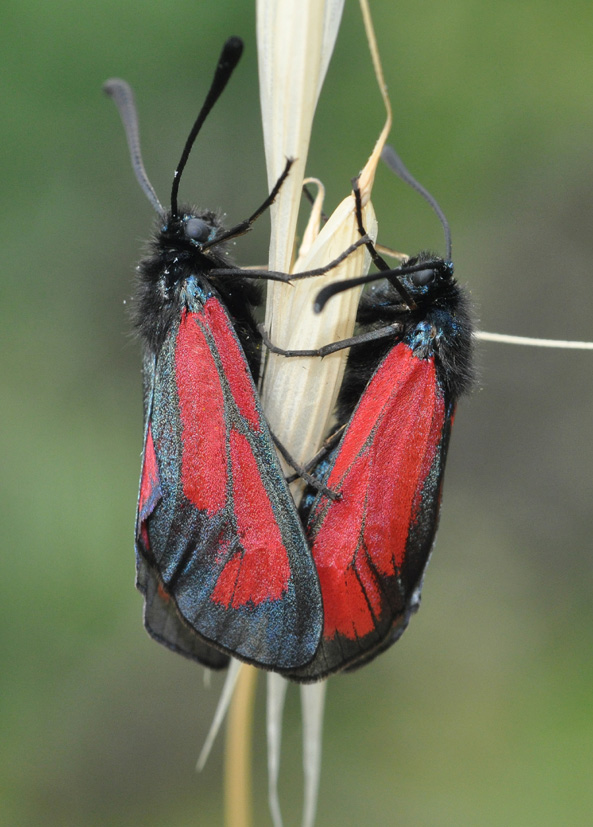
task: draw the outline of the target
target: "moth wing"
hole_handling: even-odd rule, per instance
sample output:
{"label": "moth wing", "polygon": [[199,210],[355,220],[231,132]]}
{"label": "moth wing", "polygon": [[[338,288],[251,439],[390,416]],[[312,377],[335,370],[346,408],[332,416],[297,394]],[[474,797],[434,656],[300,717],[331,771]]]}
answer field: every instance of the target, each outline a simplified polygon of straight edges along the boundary
{"label": "moth wing", "polygon": [[269,668],[285,669],[301,666],[313,658],[321,634],[322,614],[318,579],[296,509],[280,467],[246,360],[223,304],[213,295],[194,310],[184,311],[167,335],[156,362],[144,460],[143,481],[158,477],[158,483],[141,484],[137,537],[138,551],[176,608],[184,623],[207,643],[244,660]]}
{"label": "moth wing", "polygon": [[332,672],[368,661],[399,638],[419,603],[422,580],[437,530],[444,467],[449,438],[452,411],[448,409],[437,376],[433,358],[418,358],[405,343],[400,343],[387,354],[368,384],[330,462],[325,486],[342,494],[342,499],[333,501],[323,494],[318,495],[311,508],[307,528],[321,587],[325,623],[317,655],[311,663],[291,676],[305,681],[318,679]]}

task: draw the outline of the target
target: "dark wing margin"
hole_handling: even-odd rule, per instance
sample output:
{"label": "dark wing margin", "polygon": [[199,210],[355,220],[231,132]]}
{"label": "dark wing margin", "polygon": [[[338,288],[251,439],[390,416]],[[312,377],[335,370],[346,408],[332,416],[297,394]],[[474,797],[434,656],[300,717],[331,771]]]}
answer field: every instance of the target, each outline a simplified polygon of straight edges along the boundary
{"label": "dark wing margin", "polygon": [[[144,625],[150,636],[168,648],[211,669],[222,669],[228,665],[229,657],[203,641],[183,620],[174,603],[165,590],[157,571],[150,567],[146,561],[150,558],[150,541],[147,529],[147,522],[162,496],[151,426],[147,425],[146,432],[139,493],[137,524],[136,559],[136,586],[144,596]],[[147,398],[147,407],[151,403]]]}
{"label": "dark wing margin", "polygon": [[165,590],[156,571],[149,567],[142,556],[137,556],[137,587],[143,594],[145,599],[144,614],[144,625],[151,637],[168,648],[211,669],[219,670],[228,667],[229,656],[204,642],[182,619],[176,605]]}

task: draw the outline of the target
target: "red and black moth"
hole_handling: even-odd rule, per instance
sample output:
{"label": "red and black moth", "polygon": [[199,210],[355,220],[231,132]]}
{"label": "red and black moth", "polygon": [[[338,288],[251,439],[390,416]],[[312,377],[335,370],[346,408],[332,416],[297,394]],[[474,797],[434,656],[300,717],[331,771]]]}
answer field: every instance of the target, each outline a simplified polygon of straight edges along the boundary
{"label": "red and black moth", "polygon": [[388,283],[364,296],[357,319],[365,332],[317,351],[291,352],[289,356],[324,354],[352,346],[331,450],[312,467],[318,479],[296,513],[255,388],[261,341],[251,310],[260,299],[252,277],[291,280],[283,274],[230,267],[223,242],[248,231],[258,216],[271,205],[290,167],[290,160],[269,197],[249,219],[225,231],[215,213],[177,207],[178,183],[203,121],[225,87],[242,53],[242,41],[232,37],[224,46],[210,91],[187,141],[174,178],[170,210],[164,211],[145,173],[140,154],[137,123],[131,90],[122,80],[105,84],[122,113],[136,176],[160,217],[148,257],[140,263],[134,318],[143,342],[145,436],[136,527],[137,586],[145,594],[145,626],[151,635],[166,646],[211,668],[224,668],[230,654],[301,682],[315,681],[334,672],[361,666],[398,639],[419,603],[422,581],[437,528],[445,460],[456,402],[472,383],[471,348],[472,329],[468,299],[453,278],[448,227],[434,199],[412,178],[394,153],[386,158],[396,172],[426,196],[443,220],[448,240],[447,260],[424,254],[391,271],[367,240],[358,209],[361,240],[326,268],[299,274],[301,278],[325,272],[365,242],[382,274],[336,283],[319,294],[320,306],[336,292],[384,276]]}
{"label": "red and black moth", "polygon": [[[229,654],[269,669],[293,670],[311,661],[317,649],[322,629],[322,608],[318,578],[302,525],[279,464],[256,390],[260,342],[251,308],[259,302],[259,291],[250,279],[255,275],[230,266],[223,241],[248,231],[255,220],[273,201],[289,169],[290,161],[270,196],[248,220],[225,232],[215,213],[177,206],[179,180],[195,139],[207,115],[225,87],[242,53],[242,41],[231,37],[224,46],[210,90],[186,144],[174,178],[170,210],[164,211],[145,173],[140,154],[137,122],[131,90],[122,80],[108,81],[105,87],[121,109],[136,176],[159,216],[149,255],[139,265],[134,318],[143,344],[145,434],[136,528],[137,585],[145,599],[144,621],[149,634],[166,646],[211,668],[226,667]],[[263,277],[289,280],[280,274],[258,273]]]}
{"label": "red and black moth", "polygon": [[[391,147],[385,149],[384,158],[394,171],[423,194],[441,217],[447,238],[446,260],[425,252],[392,270],[374,250],[370,250],[381,273],[336,283],[321,290],[316,303],[318,310],[337,292],[378,279],[387,279],[362,297],[357,320],[364,332],[346,341],[334,343],[317,352],[321,356],[343,347],[352,347],[338,404],[335,434],[340,442],[311,469],[329,490],[342,496],[331,501],[323,491],[310,493],[302,500],[301,515],[321,585],[324,625],[320,644],[313,661],[287,675],[301,682],[315,681],[337,671],[363,665],[397,641],[418,607],[424,575],[437,531],[447,450],[457,401],[473,384],[471,311],[468,297],[453,277],[450,236],[444,215],[432,197],[415,181]],[[292,352],[288,356],[313,355],[312,351]],[[359,230],[363,232],[359,209]]]}

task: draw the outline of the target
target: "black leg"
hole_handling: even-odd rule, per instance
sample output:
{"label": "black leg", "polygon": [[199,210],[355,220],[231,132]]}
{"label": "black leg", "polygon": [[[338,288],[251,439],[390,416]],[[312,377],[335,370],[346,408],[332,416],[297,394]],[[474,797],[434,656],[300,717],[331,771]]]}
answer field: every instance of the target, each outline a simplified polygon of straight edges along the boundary
{"label": "black leg", "polygon": [[294,160],[288,158],[285,167],[283,171],[269,195],[256,211],[246,220],[225,231],[216,238],[200,247],[202,250],[206,250],[213,246],[217,245],[222,241],[242,235],[249,231],[254,223],[274,202],[282,185],[287,177]]}
{"label": "black leg", "polygon": [[332,491],[321,483],[315,477],[310,475],[306,470],[295,461],[287,450],[277,437],[272,432],[272,438],[276,447],[286,462],[295,470],[296,474],[289,479],[292,481],[301,478],[309,485],[326,496],[333,501],[341,499],[341,494]]}
{"label": "black leg", "polygon": [[291,274],[282,273],[277,271],[252,269],[246,270],[238,268],[217,268],[209,271],[209,275],[218,276],[240,275],[250,278],[258,278],[287,283],[307,278],[323,275],[338,266],[356,250],[367,243],[368,237],[366,236],[351,244],[342,254],[324,266],[314,269],[297,273]]}
{"label": "black leg", "polygon": [[332,353],[361,344],[386,338],[394,338],[401,334],[402,326],[399,322],[366,332],[352,337],[328,344],[318,349],[306,350],[285,350],[274,345],[269,338],[262,324],[258,325],[258,331],[262,338],[262,342],[270,352],[289,357],[324,357]]}
{"label": "black leg", "polygon": [[[361,236],[368,238],[365,228],[363,224],[361,195],[358,183],[358,178],[353,178],[352,183],[356,206],[356,214],[358,230]],[[393,270],[379,254],[371,240],[369,238],[365,245],[375,265],[381,272]],[[414,310],[417,306],[415,301],[397,279],[394,279],[389,281],[400,294],[410,310]]]}
{"label": "black leg", "polygon": [[[316,467],[319,462],[333,449],[341,437],[346,427],[346,423],[331,434],[325,441],[322,447],[312,459],[308,461],[304,467],[305,472],[309,472]],[[295,474],[285,479],[289,484],[299,479],[300,475],[299,474]]]}
{"label": "black leg", "polygon": [[361,236],[366,236],[368,240],[365,244],[375,266],[381,271],[391,269],[387,263],[378,253],[373,243],[367,235],[366,230],[363,224],[361,195],[359,187],[358,178],[352,178],[352,184],[356,207],[356,217],[358,230]]}

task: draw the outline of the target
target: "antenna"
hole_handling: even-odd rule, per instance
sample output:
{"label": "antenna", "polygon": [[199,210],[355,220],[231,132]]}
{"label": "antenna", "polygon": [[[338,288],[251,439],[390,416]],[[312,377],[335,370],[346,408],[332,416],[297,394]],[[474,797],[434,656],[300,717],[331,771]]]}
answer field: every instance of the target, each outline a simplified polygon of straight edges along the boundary
{"label": "antenna", "polygon": [[171,210],[173,215],[178,215],[178,190],[181,177],[193,145],[202,126],[212,108],[224,90],[241,57],[243,49],[243,41],[237,37],[231,37],[225,43],[222,49],[211,86],[201,109],[187,140],[174,176],[171,194]]}
{"label": "antenna", "polygon": [[327,285],[318,292],[314,304],[314,311],[319,314],[331,297],[339,293],[350,289],[354,287],[363,285],[386,278],[399,292],[398,277],[428,270],[438,270],[447,275],[451,276],[453,271],[451,262],[437,258],[410,264],[404,264],[397,268],[382,271],[358,277],[341,280]]}
{"label": "antenna", "polygon": [[113,99],[118,109],[125,131],[133,169],[139,183],[158,214],[162,217],[165,212],[147,175],[143,163],[140,146],[137,112],[132,90],[128,83],[120,79],[114,78],[105,82],[103,89],[107,95]]}
{"label": "antenna", "polygon": [[[438,258],[432,260],[420,261],[414,264],[403,264],[394,269],[383,269],[376,273],[335,282],[326,286],[319,291],[315,300],[314,309],[316,313],[320,313],[330,298],[339,293],[356,286],[361,286],[386,277],[398,291],[402,294],[402,286],[399,282],[399,277],[427,270],[438,270],[446,277],[451,277],[453,273],[453,265],[451,259],[452,249],[450,228],[444,213],[436,200],[409,172],[393,147],[389,145],[384,145],[381,155],[382,159],[391,170],[420,194],[432,208],[441,222],[444,231],[447,252],[447,256],[445,260]],[[355,188],[358,204],[360,200],[359,191]],[[407,299],[409,309],[415,309]]]}
{"label": "antenna", "polygon": [[420,194],[428,203],[434,211],[442,224],[445,236],[447,254],[446,257],[450,262],[452,255],[452,248],[450,228],[443,211],[436,200],[410,173],[394,149],[391,145],[385,145],[381,155],[382,159],[391,170]]}

